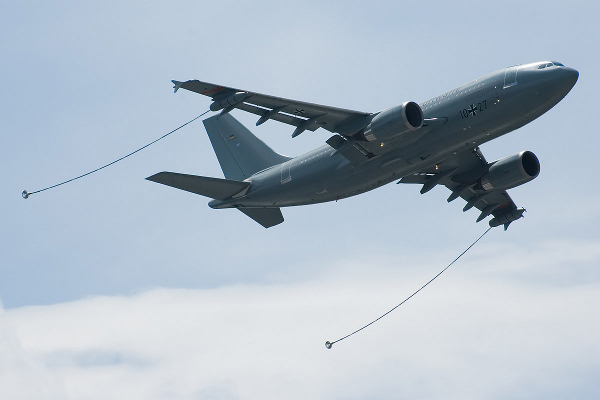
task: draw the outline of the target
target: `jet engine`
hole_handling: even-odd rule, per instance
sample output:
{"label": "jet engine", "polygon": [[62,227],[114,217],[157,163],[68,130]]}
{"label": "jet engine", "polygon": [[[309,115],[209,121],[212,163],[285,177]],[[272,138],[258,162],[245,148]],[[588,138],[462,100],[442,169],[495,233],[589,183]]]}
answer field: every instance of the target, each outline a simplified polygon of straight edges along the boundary
{"label": "jet engine", "polygon": [[377,140],[381,141],[386,140],[407,134],[420,128],[423,124],[423,114],[422,110],[418,104],[414,102],[406,102],[398,106],[388,109],[377,114],[365,128],[361,138],[369,142]]}
{"label": "jet engine", "polygon": [[506,190],[523,184],[532,180],[538,176],[540,171],[540,166],[539,161],[535,154],[529,151],[524,151],[517,154],[501,159],[490,164],[488,172],[483,176],[480,179],[477,189],[486,191],[495,190]]}

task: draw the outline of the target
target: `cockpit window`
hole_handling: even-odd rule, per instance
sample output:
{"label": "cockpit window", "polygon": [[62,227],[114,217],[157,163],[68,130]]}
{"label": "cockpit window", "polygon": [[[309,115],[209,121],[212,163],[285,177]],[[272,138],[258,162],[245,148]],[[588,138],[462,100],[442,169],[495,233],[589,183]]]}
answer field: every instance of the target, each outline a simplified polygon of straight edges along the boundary
{"label": "cockpit window", "polygon": [[556,66],[560,66],[564,67],[565,66],[561,63],[557,62],[547,62],[549,63],[542,64],[538,66],[538,69],[542,69],[551,67]]}

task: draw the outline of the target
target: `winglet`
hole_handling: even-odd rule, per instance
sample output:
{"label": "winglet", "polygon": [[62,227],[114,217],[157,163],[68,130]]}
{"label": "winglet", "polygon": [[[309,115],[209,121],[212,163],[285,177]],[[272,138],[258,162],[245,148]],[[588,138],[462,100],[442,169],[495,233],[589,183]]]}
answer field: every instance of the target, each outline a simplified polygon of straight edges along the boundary
{"label": "winglet", "polygon": [[182,86],[184,82],[180,82],[175,80],[170,81],[174,84],[174,93],[176,93],[181,86]]}

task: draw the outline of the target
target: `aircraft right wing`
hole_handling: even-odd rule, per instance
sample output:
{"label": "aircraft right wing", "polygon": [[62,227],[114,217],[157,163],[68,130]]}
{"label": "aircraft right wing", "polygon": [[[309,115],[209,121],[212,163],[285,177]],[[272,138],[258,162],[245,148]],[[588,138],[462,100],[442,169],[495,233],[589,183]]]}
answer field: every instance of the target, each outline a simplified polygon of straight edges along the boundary
{"label": "aircraft right wing", "polygon": [[457,154],[441,163],[428,169],[402,178],[398,183],[405,183],[422,184],[421,194],[426,193],[438,184],[446,186],[452,192],[446,201],[450,202],[460,197],[467,202],[462,211],[466,211],[474,207],[482,211],[477,220],[478,222],[491,215],[495,217],[490,221],[490,226],[504,225],[505,231],[512,221],[521,218],[525,209],[516,206],[506,190],[482,187],[482,177],[488,172],[491,165],[485,159],[479,148],[475,148]]}
{"label": "aircraft right wing", "polygon": [[181,88],[210,97],[214,100],[210,107],[212,111],[222,110],[222,113],[227,113],[235,108],[261,116],[255,125],[259,125],[271,119],[296,127],[291,137],[297,136],[306,130],[313,131],[321,127],[331,132],[346,135],[354,133],[366,124],[371,113],[350,110],[277,97],[239,89],[209,83],[196,80],[190,80],[185,82],[173,81],[175,92]]}

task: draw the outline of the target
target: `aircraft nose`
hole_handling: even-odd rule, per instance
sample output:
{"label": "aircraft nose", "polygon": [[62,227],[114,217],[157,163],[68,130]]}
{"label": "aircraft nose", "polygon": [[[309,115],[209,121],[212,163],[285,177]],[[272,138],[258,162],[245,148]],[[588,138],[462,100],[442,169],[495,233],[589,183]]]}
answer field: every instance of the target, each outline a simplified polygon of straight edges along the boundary
{"label": "aircraft nose", "polygon": [[531,82],[534,87],[536,92],[545,97],[551,102],[557,103],[569,93],[578,80],[579,72],[573,68],[567,67],[557,63],[550,67],[540,68],[535,69],[532,75],[527,75],[533,78]]}
{"label": "aircraft nose", "polygon": [[562,73],[563,81],[564,79],[566,85],[569,85],[569,88],[572,88],[574,86],[578,79],[579,73],[578,71],[572,68],[567,67],[563,67],[562,69]]}
{"label": "aircraft nose", "polygon": [[578,71],[572,68],[566,67],[560,67],[559,73],[555,81],[556,89],[558,89],[557,94],[559,92],[560,98],[564,97],[573,87],[577,81],[579,75]]}

